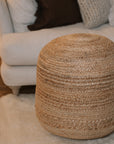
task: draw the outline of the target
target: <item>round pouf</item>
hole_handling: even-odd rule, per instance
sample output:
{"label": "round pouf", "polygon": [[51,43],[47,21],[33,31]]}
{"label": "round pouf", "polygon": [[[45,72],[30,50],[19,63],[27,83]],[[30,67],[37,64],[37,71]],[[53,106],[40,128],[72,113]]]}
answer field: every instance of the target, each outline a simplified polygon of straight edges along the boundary
{"label": "round pouf", "polygon": [[73,34],[69,35],[63,36],[53,40],[44,47],[40,53],[38,60],[37,69],[37,74],[36,97],[36,112],[40,122],[44,128],[53,134],[69,138],[76,139],[90,139],[102,137],[109,134],[114,131],[114,43],[110,40],[102,36],[91,34]]}

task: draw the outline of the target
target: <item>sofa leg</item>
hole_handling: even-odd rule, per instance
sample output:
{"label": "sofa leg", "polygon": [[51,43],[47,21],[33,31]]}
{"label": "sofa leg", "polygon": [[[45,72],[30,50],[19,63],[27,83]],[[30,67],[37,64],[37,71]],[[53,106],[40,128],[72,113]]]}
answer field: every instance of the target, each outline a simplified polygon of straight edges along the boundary
{"label": "sofa leg", "polygon": [[10,86],[11,89],[14,95],[19,95],[19,91],[21,87],[19,86]]}

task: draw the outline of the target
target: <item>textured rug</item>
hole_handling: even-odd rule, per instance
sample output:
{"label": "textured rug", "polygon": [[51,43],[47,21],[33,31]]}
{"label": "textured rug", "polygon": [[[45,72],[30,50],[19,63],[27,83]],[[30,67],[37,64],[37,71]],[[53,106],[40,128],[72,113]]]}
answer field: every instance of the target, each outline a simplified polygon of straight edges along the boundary
{"label": "textured rug", "polygon": [[114,133],[108,136],[101,139],[89,140],[74,140],[68,139],[53,135],[49,133],[44,129],[43,129],[38,120],[35,114],[34,99],[34,94],[22,94],[18,96],[15,96],[11,94],[9,94],[0,98],[0,144],[114,144]]}

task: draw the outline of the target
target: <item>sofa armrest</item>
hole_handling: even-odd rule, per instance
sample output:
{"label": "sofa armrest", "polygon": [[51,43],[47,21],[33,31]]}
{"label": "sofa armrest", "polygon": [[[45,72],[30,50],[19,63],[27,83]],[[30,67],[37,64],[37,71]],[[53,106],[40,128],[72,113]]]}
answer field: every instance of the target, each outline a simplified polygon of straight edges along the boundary
{"label": "sofa armrest", "polygon": [[[2,37],[2,45],[0,50],[0,54],[3,62],[8,65],[28,65],[29,62],[29,65],[34,65],[34,62],[36,66],[38,54],[36,53],[39,53],[42,46],[41,44],[41,40],[39,40],[40,35],[37,35],[37,32],[25,32],[23,33],[13,33],[3,34]],[[31,59],[34,57],[34,60]]]}
{"label": "sofa armrest", "polygon": [[[57,32],[50,29],[49,30],[45,31],[45,30],[34,31],[32,32],[16,33],[4,34],[2,37],[2,47],[0,53],[2,60],[4,63],[11,66],[12,65],[36,65],[37,63],[38,56],[40,52],[41,49],[51,40],[55,38],[60,35],[59,33],[57,34],[55,33]],[[47,39],[47,31],[48,31],[50,34]]]}
{"label": "sofa armrest", "polygon": [[6,0],[0,0],[0,33],[13,33],[14,32],[13,27],[12,21],[10,15]]}

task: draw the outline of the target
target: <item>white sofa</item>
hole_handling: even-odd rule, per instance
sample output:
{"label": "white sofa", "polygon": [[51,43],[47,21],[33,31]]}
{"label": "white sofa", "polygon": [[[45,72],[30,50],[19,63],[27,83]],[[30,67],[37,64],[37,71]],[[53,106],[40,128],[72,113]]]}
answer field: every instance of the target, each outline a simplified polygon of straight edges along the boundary
{"label": "white sofa", "polygon": [[111,27],[108,23],[94,29],[86,29],[83,24],[84,23],[80,23],[72,25],[60,27],[48,29],[44,29],[36,31],[31,32],[15,33],[13,29],[13,26],[9,11],[6,3],[5,0],[0,0],[0,49],[0,53],[2,61],[1,70],[1,75],[4,82],[7,86],[11,87],[14,93],[17,94],[20,87],[26,85],[36,85],[36,71],[37,59],[41,49],[50,41],[55,38],[63,35],[75,33],[94,33],[98,34],[103,35],[114,41],[114,27]]}

